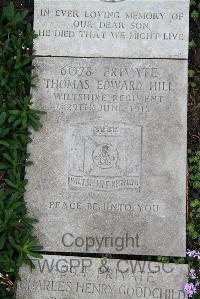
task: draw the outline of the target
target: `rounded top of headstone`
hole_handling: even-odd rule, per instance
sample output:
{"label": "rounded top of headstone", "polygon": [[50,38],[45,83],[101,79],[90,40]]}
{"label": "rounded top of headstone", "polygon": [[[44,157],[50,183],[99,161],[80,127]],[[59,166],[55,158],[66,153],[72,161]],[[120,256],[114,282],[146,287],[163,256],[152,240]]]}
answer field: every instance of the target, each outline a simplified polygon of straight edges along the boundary
{"label": "rounded top of headstone", "polygon": [[103,2],[108,2],[113,3],[125,1],[126,0],[99,0]]}

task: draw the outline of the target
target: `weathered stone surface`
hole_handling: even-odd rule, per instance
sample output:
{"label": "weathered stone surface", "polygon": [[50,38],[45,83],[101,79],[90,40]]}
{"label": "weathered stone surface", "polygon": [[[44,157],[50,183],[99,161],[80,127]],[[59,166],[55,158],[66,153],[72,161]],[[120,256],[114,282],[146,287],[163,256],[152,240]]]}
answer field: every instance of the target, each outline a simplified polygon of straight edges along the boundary
{"label": "weathered stone surface", "polygon": [[23,281],[18,282],[17,299],[90,299],[109,299],[113,298],[118,299],[156,298],[165,299],[186,299],[187,297],[184,293],[183,286],[187,281],[187,277],[188,269],[187,265],[164,264],[152,262],[144,261],[100,259],[58,256],[51,256],[45,255],[43,260],[35,260],[34,262],[36,269],[31,272],[28,267],[24,267],[19,271]]}
{"label": "weathered stone surface", "polygon": [[36,89],[33,89],[33,99],[37,108],[47,111],[43,129],[33,135],[33,141],[30,146],[31,158],[35,165],[27,168],[28,188],[26,198],[31,215],[40,220],[35,229],[46,250],[64,252],[92,252],[152,255],[185,256],[185,212],[186,190],[186,141],[187,87],[187,62],[170,60],[148,60],[60,58],[56,58],[36,58],[36,72],[39,76]]}
{"label": "weathered stone surface", "polygon": [[59,1],[35,0],[35,8],[34,27],[39,37],[35,42],[35,47],[38,55],[49,56],[67,56],[90,57],[115,57],[138,58],[188,58],[189,0],[173,1],[175,0],[126,0],[122,1],[86,0],[67,0]]}

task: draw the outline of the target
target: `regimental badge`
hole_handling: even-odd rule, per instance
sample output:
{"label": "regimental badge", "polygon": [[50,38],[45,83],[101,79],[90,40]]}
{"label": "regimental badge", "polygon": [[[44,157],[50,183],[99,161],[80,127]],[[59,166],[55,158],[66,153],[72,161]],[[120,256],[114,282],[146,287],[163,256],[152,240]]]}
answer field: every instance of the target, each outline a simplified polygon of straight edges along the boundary
{"label": "regimental badge", "polygon": [[82,123],[78,124],[70,125],[69,162],[70,160],[68,180],[69,188],[82,188],[106,191],[134,189],[140,192],[141,186],[141,172],[142,150],[142,127],[130,125],[126,123]]}

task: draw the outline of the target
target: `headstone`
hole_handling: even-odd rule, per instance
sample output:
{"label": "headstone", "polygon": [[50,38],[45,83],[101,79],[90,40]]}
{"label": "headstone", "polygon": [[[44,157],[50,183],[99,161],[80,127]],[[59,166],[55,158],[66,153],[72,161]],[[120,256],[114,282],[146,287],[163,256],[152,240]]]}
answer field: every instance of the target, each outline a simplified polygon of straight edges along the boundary
{"label": "headstone", "polygon": [[177,1],[171,0],[98,0],[65,0],[59,1],[35,0],[35,29],[39,37],[35,44],[37,55],[52,56],[103,57],[148,58],[183,58],[187,59],[188,55],[189,0],[181,0]]}
{"label": "headstone", "polygon": [[187,265],[164,264],[151,262],[146,262],[130,260],[111,260],[73,257],[55,256],[44,256],[44,259],[34,262],[36,269],[31,272],[27,267],[23,267],[20,272],[22,280],[18,285],[17,295],[17,299],[80,299],[109,299],[113,298],[118,299],[135,299],[140,298],[151,299],[155,298],[166,299],[186,299],[187,297],[183,291],[183,285],[187,280]]}
{"label": "headstone", "polygon": [[30,146],[31,158],[35,164],[27,168],[28,188],[26,195],[30,215],[40,220],[36,227],[37,235],[46,250],[58,252],[84,252],[152,255],[185,256],[185,245],[186,155],[187,74],[187,61],[183,60],[127,59],[38,57],[35,61],[35,69],[38,76],[37,88],[33,90],[33,100],[36,107],[47,112],[43,122],[44,126],[40,131],[33,134],[33,141]]}

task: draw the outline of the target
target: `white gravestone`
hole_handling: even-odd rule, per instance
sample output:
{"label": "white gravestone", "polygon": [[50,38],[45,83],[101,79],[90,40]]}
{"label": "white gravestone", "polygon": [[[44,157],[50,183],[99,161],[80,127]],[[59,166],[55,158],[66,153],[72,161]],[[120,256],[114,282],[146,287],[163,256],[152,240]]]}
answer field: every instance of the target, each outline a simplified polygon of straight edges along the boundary
{"label": "white gravestone", "polygon": [[184,265],[166,264],[129,260],[111,260],[101,259],[58,256],[49,256],[45,255],[43,260],[34,261],[36,269],[31,271],[25,266],[19,271],[22,278],[18,285],[17,295],[17,299],[101,299],[154,299],[158,298],[163,299],[186,299],[187,297],[184,293],[183,286],[187,281],[188,266]]}
{"label": "white gravestone", "polygon": [[47,112],[43,120],[44,127],[38,132],[33,133],[33,141],[30,146],[31,160],[35,163],[27,169],[27,177],[29,181],[26,199],[31,216],[40,220],[35,226],[37,235],[46,250],[58,252],[80,252],[113,253],[147,255],[185,256],[186,222],[186,149],[187,81],[187,61],[161,60],[144,60],[88,58],[56,58],[37,58],[35,64],[38,77],[37,88],[33,90],[34,106]]}
{"label": "white gravestone", "polygon": [[182,58],[187,59],[188,55],[189,17],[189,0],[181,0],[177,1],[171,0],[125,0],[121,1],[87,0],[65,0],[59,1],[35,0],[35,7],[34,28],[39,37],[35,42],[36,54],[44,56],[56,56],[103,57],[148,58]]}

